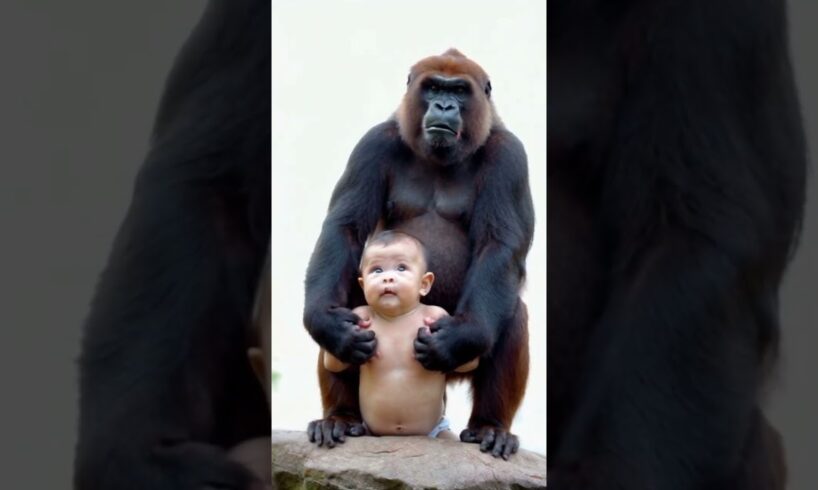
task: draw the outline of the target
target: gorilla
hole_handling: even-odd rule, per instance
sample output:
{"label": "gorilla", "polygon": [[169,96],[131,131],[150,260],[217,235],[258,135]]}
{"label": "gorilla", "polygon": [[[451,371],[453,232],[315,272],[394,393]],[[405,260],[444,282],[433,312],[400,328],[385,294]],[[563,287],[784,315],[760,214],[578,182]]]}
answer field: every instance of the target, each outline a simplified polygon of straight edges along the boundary
{"label": "gorilla", "polygon": [[[411,67],[404,99],[393,117],[369,130],[356,146],[333,193],[328,212],[307,271],[304,326],[320,346],[345,363],[362,364],[374,354],[377,341],[372,331],[359,328],[360,319],[350,310],[365,303],[356,278],[364,240],[373,232],[392,229],[417,237],[427,248],[429,268],[436,273],[435,286],[422,302],[443,307],[450,315],[430,325],[431,335],[419,333],[414,345],[417,360],[427,369],[446,373],[451,380],[470,376],[474,404],[468,426],[460,435],[461,441],[479,443],[481,450],[506,458],[518,448],[519,440],[509,429],[525,392],[529,363],[526,307],[519,297],[534,227],[534,211],[528,183],[527,158],[522,144],[501,122],[492,104],[490,79],[481,67],[453,48],[440,55],[425,58]],[[318,371],[325,417],[308,425],[309,440],[332,447],[346,438],[363,434],[358,403],[358,371],[331,373],[319,362]],[[454,373],[455,368],[479,356],[479,367],[471,373]]]}

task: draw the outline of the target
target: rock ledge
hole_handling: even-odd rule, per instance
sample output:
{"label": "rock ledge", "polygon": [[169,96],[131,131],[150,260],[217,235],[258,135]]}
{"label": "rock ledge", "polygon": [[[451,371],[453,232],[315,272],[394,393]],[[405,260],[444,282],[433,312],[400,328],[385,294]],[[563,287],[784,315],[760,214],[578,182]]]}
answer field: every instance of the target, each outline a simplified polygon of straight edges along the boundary
{"label": "rock ledge", "polygon": [[507,461],[480,452],[478,444],[468,444],[455,441],[430,439],[422,436],[348,438],[344,444],[332,449],[316,447],[307,440],[306,431],[274,431],[272,435],[272,476],[274,489],[333,490],[500,490],[545,489],[546,460],[544,456],[529,451],[521,450]]}

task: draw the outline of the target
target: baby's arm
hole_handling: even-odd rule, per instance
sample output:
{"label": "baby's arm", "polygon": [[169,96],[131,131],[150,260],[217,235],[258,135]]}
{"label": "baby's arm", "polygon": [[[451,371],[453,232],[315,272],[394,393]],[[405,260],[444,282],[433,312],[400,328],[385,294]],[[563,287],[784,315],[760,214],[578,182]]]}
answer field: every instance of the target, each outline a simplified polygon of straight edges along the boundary
{"label": "baby's arm", "polygon": [[[323,351],[323,364],[326,369],[332,372],[339,372],[348,368],[350,364],[341,361],[327,351]],[[359,306],[351,311],[362,319],[359,325],[362,328],[368,328],[371,324],[371,316],[368,306]]]}
{"label": "baby's arm", "polygon": [[[427,309],[424,315],[424,323],[428,326],[445,316],[449,316],[445,309],[438,306],[427,306]],[[455,372],[463,373],[464,372],[468,372],[476,369],[479,363],[479,356],[474,359],[462,365],[455,369]]]}
{"label": "baby's arm", "polygon": [[351,365],[341,361],[327,351],[322,350],[323,358],[323,362],[324,368],[332,372],[339,372],[345,370]]}
{"label": "baby's arm", "polygon": [[477,368],[479,361],[479,357],[476,357],[471,361],[462,365],[455,369],[455,372],[462,373],[471,371]]}

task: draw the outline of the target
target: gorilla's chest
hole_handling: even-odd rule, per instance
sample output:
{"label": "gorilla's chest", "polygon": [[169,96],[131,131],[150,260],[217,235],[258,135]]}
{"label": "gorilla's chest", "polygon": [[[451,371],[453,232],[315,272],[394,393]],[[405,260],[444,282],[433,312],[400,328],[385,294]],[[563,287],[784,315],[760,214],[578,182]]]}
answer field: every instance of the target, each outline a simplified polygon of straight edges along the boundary
{"label": "gorilla's chest", "polygon": [[388,192],[386,212],[388,221],[398,223],[422,217],[429,213],[465,229],[470,219],[475,197],[474,175],[465,168],[441,169],[414,162],[403,166],[392,176]]}
{"label": "gorilla's chest", "polygon": [[465,169],[451,169],[447,171],[416,165],[408,165],[398,169],[391,181],[388,189],[384,223],[386,228],[399,230],[415,236],[426,246],[429,262],[429,269],[435,272],[436,277],[434,286],[423,302],[441,306],[451,312],[462,290],[462,285],[470,260],[470,250],[468,232],[476,194],[474,174]]}

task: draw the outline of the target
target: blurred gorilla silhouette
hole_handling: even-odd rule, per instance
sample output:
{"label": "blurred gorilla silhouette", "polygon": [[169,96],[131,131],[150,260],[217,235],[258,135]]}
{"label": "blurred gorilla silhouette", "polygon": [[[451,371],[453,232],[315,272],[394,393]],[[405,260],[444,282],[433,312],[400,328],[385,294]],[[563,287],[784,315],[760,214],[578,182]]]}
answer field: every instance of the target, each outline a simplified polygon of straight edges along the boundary
{"label": "blurred gorilla silhouette", "polygon": [[80,361],[80,424],[75,466],[75,488],[83,490],[253,488],[261,484],[246,468],[226,458],[225,449],[253,437],[269,434],[270,419],[264,394],[246,359],[247,328],[270,234],[270,3],[263,0],[212,0],[178,57],[167,82],[153,132],[149,153],[138,175],[130,207],[115,240],[109,260],[99,283],[85,330]]}
{"label": "blurred gorilla silhouette", "polygon": [[548,425],[549,489],[781,489],[785,483],[781,442],[758,406],[762,385],[778,351],[778,291],[782,275],[795,246],[804,206],[805,150],[799,111],[788,54],[785,1],[761,0],[614,2],[552,0],[548,12]]}

